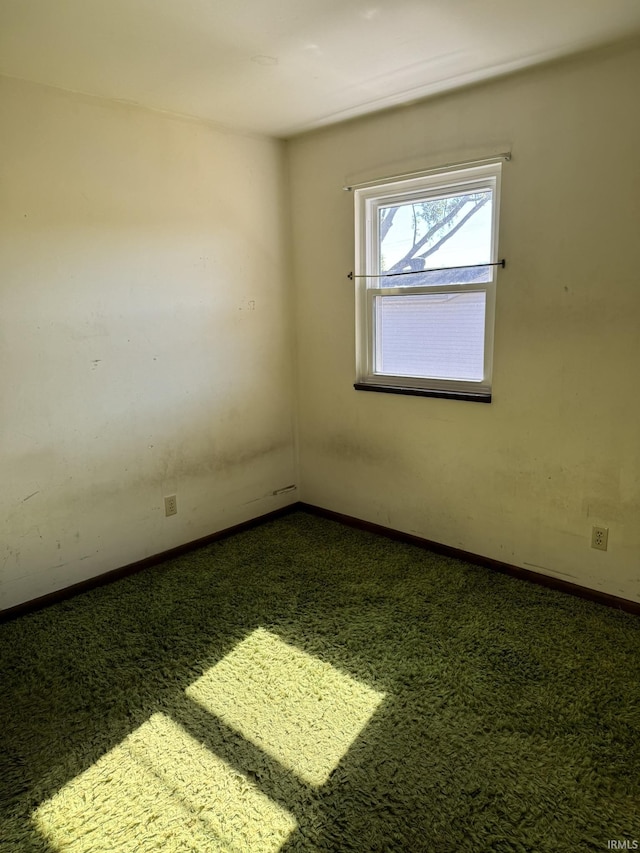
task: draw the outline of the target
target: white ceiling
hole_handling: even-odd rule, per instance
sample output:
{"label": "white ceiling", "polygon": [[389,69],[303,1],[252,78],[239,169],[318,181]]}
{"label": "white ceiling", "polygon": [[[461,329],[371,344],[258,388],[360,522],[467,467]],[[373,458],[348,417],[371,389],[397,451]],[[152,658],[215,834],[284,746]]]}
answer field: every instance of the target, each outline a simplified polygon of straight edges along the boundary
{"label": "white ceiling", "polygon": [[416,99],[640,32],[640,0],[0,0],[0,73],[40,83],[205,119],[236,129],[283,136]]}

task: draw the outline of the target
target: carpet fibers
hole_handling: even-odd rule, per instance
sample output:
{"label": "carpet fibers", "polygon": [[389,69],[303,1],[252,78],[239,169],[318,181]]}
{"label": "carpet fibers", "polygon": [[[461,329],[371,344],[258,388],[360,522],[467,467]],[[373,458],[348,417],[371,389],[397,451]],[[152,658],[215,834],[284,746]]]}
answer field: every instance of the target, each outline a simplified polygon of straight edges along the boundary
{"label": "carpet fibers", "polygon": [[557,853],[636,848],[640,843],[640,619],[456,560],[298,512],[0,626],[0,852],[5,853],[183,853],[293,853],[297,851],[396,851],[400,853]]}

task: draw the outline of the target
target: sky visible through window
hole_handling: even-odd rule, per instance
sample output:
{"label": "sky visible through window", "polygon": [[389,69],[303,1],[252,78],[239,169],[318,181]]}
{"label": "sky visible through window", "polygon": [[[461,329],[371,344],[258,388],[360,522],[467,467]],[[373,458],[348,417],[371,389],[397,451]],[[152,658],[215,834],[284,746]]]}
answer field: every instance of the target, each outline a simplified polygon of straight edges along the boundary
{"label": "sky visible through window", "polygon": [[[491,261],[491,238],[492,204],[490,200],[472,215],[467,222],[434,253],[426,258],[426,268],[480,264]],[[380,245],[382,270],[389,270],[409,252],[414,244],[414,205],[410,204],[399,205],[389,230],[383,238]],[[418,240],[426,231],[428,226],[425,221],[419,219],[415,231],[415,236]],[[464,207],[454,222],[462,218],[473,207],[470,200]],[[430,214],[434,216],[433,208],[436,202],[427,201],[415,205],[416,209],[423,206],[431,207]],[[446,231],[435,235],[433,240],[426,244],[423,251],[443,236]],[[384,217],[389,208],[380,208],[380,221]]]}

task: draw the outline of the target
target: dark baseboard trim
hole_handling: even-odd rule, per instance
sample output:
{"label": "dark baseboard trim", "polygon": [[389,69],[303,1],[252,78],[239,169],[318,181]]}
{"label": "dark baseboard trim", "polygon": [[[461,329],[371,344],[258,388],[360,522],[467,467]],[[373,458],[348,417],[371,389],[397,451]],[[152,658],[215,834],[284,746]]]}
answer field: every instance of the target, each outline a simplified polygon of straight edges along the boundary
{"label": "dark baseboard trim", "polygon": [[504,573],[514,577],[636,615],[640,615],[640,602],[636,602],[546,575],[397,530],[303,502],[296,502],[289,505],[206,536],[88,579],[37,598],[0,611],[0,623],[6,622],[93,589],[108,584],[238,533],[257,527],[269,521],[300,511],[326,518],[354,528],[369,532]]}
{"label": "dark baseboard trim", "polygon": [[303,511],[342,523],[348,526],[380,535],[438,553],[460,559],[470,563],[492,569],[505,574],[613,608],[640,616],[640,603],[543,574],[426,539],[420,537],[303,502],[299,502],[295,508]]}
{"label": "dark baseboard trim", "polygon": [[290,514],[298,509],[297,502],[198,539],[116,569],[63,588],[37,598],[0,611],[0,624],[36,611],[79,594],[113,582],[157,565],[165,561],[178,557],[216,541],[253,528],[271,520]]}

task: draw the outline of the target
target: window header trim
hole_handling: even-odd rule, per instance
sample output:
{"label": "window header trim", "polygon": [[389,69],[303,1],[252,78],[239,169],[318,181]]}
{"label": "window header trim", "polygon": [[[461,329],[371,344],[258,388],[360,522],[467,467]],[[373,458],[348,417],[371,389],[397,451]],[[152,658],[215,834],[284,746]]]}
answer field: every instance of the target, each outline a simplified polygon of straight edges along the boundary
{"label": "window header trim", "polygon": [[513,158],[511,152],[504,152],[490,157],[453,163],[445,164],[427,169],[399,174],[394,176],[387,176],[383,178],[375,179],[343,186],[343,191],[351,192],[357,189],[382,186],[405,180],[410,180],[446,172],[462,169],[471,168],[483,165],[488,165],[504,161],[509,161]]}

